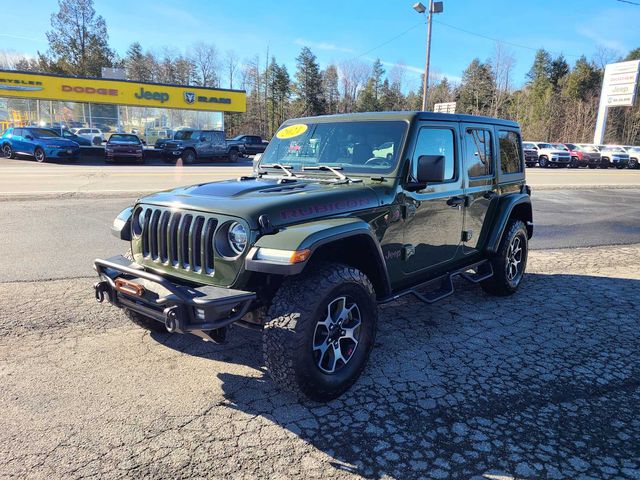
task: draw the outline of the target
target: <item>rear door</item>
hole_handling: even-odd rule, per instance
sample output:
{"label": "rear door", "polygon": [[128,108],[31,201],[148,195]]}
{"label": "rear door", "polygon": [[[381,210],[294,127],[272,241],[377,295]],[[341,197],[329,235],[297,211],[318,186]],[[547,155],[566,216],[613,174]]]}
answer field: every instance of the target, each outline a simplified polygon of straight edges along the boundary
{"label": "rear door", "polygon": [[214,155],[213,135],[212,132],[207,131],[199,132],[199,137],[196,139],[198,147],[197,148],[199,156],[203,156],[210,157]]}
{"label": "rear door", "polygon": [[226,156],[227,152],[227,147],[225,138],[223,132],[218,131],[214,131],[213,133],[214,151],[216,156]]}
{"label": "rear door", "polygon": [[24,153],[28,153],[27,148],[26,141],[23,136],[26,134],[25,130],[21,128],[15,128],[12,133],[11,142],[12,148],[14,152]]}
{"label": "rear door", "polygon": [[418,158],[423,155],[441,155],[445,157],[445,174],[443,183],[427,185],[425,189],[416,192],[404,191],[403,214],[405,222],[403,256],[406,260],[402,265],[405,275],[417,274],[421,275],[460,255],[461,233],[463,228],[464,202],[463,180],[464,176],[461,171],[461,153],[457,122],[430,122],[420,122],[412,158],[412,177],[416,177]]}
{"label": "rear door", "polygon": [[467,205],[464,216],[464,227],[462,235],[464,246],[463,251],[468,254],[477,251],[485,218],[492,198],[496,196],[495,170],[496,166],[495,154],[496,150],[493,125],[466,123],[461,125],[463,152],[464,193],[467,198]]}

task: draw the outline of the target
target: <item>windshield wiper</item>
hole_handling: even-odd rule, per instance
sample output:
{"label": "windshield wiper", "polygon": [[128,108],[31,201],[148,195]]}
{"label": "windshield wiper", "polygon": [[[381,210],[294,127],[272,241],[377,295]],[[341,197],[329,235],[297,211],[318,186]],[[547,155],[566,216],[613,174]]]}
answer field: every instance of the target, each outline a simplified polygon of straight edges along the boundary
{"label": "windshield wiper", "polygon": [[312,170],[324,171],[328,171],[332,173],[338,177],[339,181],[344,182],[354,182],[354,180],[341,173],[340,170],[343,170],[343,167],[333,167],[326,165],[320,165],[318,166],[303,166],[302,169],[303,171]]}
{"label": "windshield wiper", "polygon": [[293,167],[289,165],[284,165],[277,163],[275,163],[270,165],[266,165],[260,164],[259,167],[262,168],[273,168],[280,169],[289,177],[296,177],[296,175],[290,171]]}

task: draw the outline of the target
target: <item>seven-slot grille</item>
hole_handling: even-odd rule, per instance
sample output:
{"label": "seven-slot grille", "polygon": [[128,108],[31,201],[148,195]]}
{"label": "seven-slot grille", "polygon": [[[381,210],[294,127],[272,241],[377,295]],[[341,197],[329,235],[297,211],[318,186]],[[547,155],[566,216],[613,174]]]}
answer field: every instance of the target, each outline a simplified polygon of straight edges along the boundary
{"label": "seven-slot grille", "polygon": [[216,219],[200,214],[153,207],[153,208],[146,207],[140,214],[143,219],[141,240],[143,257],[147,259],[180,269],[201,273],[211,274],[214,270],[214,263],[213,240],[217,223]]}

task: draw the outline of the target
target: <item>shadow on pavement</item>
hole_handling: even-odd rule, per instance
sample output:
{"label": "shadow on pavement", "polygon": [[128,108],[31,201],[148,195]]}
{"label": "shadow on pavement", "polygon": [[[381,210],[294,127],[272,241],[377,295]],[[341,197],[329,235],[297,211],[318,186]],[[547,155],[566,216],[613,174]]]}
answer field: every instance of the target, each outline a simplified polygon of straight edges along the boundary
{"label": "shadow on pavement", "polygon": [[[226,346],[216,347],[189,337],[158,337],[165,345],[188,354],[247,365],[264,373],[258,379],[220,373],[228,406],[253,416],[260,416],[288,430],[329,457],[332,467],[372,478],[503,478],[635,478],[640,474],[640,445],[635,441],[640,433],[640,352],[638,280],[586,276],[529,274],[520,292],[509,298],[488,297],[478,287],[460,288],[455,295],[437,305],[425,306],[409,299],[382,307],[376,348],[362,377],[347,394],[325,405],[298,399],[277,389],[262,367],[260,333],[237,329]],[[330,478],[340,472],[326,472]]]}

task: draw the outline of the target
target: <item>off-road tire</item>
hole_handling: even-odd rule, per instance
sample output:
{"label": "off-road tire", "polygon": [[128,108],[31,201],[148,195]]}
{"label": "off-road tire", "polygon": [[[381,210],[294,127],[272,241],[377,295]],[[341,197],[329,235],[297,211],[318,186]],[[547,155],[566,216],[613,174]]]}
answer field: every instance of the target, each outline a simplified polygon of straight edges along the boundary
{"label": "off-road tire", "polygon": [[145,316],[139,313],[126,309],[125,308],[124,312],[131,322],[143,329],[154,332],[163,333],[161,332],[167,333],[165,326],[160,322],[151,318]]}
{"label": "off-road tire", "polygon": [[[522,282],[526,268],[528,253],[528,240],[526,226],[521,220],[511,219],[508,223],[497,251],[490,259],[494,273],[492,277],[482,282],[481,285],[484,291],[492,295],[501,296],[507,296],[516,292]],[[508,251],[514,237],[519,237],[523,248],[522,265],[520,272],[514,279],[515,281],[509,280],[507,273]]]}
{"label": "off-road tire", "polygon": [[[263,353],[265,363],[274,381],[283,388],[316,401],[328,401],[339,396],[352,386],[362,372],[375,341],[377,317],[377,309],[374,289],[367,276],[357,269],[341,264],[330,263],[320,265],[308,273],[285,280],[273,299],[263,333]],[[333,373],[327,374],[321,370],[314,355],[313,347],[317,326],[327,315],[329,305],[341,296],[352,299],[356,303],[361,315],[361,325],[359,333],[358,345],[347,363]]]}
{"label": "off-road tire", "polygon": [[182,156],[185,165],[190,165],[196,162],[197,158],[197,155],[195,151],[189,149],[184,152]]}

